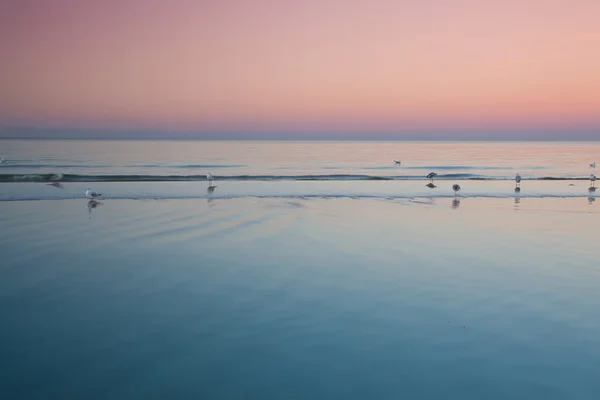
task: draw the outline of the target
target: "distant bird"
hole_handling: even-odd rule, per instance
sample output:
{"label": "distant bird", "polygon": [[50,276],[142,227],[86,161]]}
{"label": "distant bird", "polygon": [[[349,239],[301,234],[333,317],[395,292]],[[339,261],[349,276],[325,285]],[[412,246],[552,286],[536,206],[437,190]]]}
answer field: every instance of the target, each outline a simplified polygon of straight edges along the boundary
{"label": "distant bird", "polygon": [[0,164],[2,164],[6,163],[6,159],[4,158],[0,158]]}
{"label": "distant bird", "polygon": [[100,193],[92,192],[90,188],[88,188],[85,193],[86,197],[89,199],[95,200],[96,199],[101,197],[102,195],[102,193]]}
{"label": "distant bird", "polygon": [[206,176],[209,183],[209,186],[212,186],[213,179],[213,175],[210,173],[209,172]]}
{"label": "distant bird", "polygon": [[53,174],[50,178],[51,181],[59,181],[63,179],[64,175],[61,173],[56,173],[58,174]]}
{"label": "distant bird", "polygon": [[520,192],[520,190],[521,176],[517,173],[515,177],[516,186],[515,188],[515,192]]}
{"label": "distant bird", "polygon": [[432,184],[434,179],[438,174],[434,172],[430,172],[426,177],[431,181]]}
{"label": "distant bird", "polygon": [[401,165],[401,160],[394,160],[394,163],[397,165]]}
{"label": "distant bird", "polygon": [[454,190],[455,194],[456,195],[458,191],[462,190],[461,189],[460,185],[456,184],[454,184],[452,188]]}
{"label": "distant bird", "polygon": [[597,177],[593,174],[591,174],[590,177],[590,179],[592,187],[595,187],[595,182],[597,179]]}
{"label": "distant bird", "polygon": [[593,169],[597,168],[596,167],[596,162],[594,162],[590,164],[590,167]]}

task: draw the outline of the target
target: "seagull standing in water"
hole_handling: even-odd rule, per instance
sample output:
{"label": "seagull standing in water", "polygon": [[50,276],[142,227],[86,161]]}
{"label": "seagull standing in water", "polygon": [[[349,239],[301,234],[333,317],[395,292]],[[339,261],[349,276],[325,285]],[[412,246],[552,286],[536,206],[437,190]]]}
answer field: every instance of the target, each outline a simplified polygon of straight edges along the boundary
{"label": "seagull standing in water", "polygon": [[2,157],[1,159],[0,157],[0,164],[2,164],[6,163],[6,159]]}
{"label": "seagull standing in water", "polygon": [[515,192],[520,192],[520,188],[521,176],[517,173],[515,177],[516,186],[515,188]]}
{"label": "seagull standing in water", "polygon": [[212,186],[213,179],[213,175],[211,173],[207,173],[207,175],[206,176],[209,183],[209,187]]}
{"label": "seagull standing in water", "polygon": [[429,179],[432,184],[434,179],[438,174],[434,172],[430,172],[426,177]]}
{"label": "seagull standing in water", "polygon": [[595,182],[597,179],[597,177],[593,174],[590,175],[591,187],[595,187]]}
{"label": "seagull standing in water", "polygon": [[454,190],[455,194],[456,197],[457,193],[457,192],[461,190],[461,189],[460,185],[456,184],[454,184],[452,188]]}
{"label": "seagull standing in water", "polygon": [[86,197],[93,200],[100,198],[102,195],[102,193],[98,193],[91,191],[91,188],[88,188],[85,193]]}

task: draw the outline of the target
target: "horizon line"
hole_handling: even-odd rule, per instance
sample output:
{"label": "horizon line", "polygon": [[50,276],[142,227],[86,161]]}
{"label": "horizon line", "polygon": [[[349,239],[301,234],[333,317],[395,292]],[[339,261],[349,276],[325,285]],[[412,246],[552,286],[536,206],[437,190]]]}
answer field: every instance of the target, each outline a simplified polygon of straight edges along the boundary
{"label": "horizon line", "polygon": [[482,139],[417,139],[365,138],[310,138],[306,139],[296,138],[279,138],[275,139],[259,138],[225,138],[221,139],[209,138],[184,138],[178,137],[174,138],[130,137],[115,138],[111,137],[0,137],[0,140],[16,140],[33,141],[37,140],[44,141],[63,140],[67,141],[71,140],[76,141],[100,141],[104,140],[109,141],[187,141],[224,142],[408,142],[435,142],[439,143],[450,142],[549,142],[579,142],[583,143],[590,142],[600,142],[600,138],[596,139],[586,139],[582,138],[576,139],[561,138],[547,139],[548,138],[536,139],[531,138],[525,139],[498,139],[494,138]]}

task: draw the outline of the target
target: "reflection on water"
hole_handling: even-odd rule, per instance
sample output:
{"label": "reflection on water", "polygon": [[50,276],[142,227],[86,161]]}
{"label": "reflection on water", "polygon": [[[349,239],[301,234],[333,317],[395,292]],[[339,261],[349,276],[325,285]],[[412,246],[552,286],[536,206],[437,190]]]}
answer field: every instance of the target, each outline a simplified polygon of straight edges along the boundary
{"label": "reflection on water", "polygon": [[452,208],[455,209],[459,208],[460,204],[460,199],[458,198],[454,198],[452,201]]}
{"label": "reflection on water", "polygon": [[59,182],[55,182],[47,184],[49,186],[55,187],[57,188],[64,189],[64,186]]}
{"label": "reflection on water", "polygon": [[[210,195],[214,192],[217,186],[215,184],[214,186],[210,185],[207,189],[207,193]],[[207,202],[210,207],[212,207],[215,205],[214,200],[213,198],[209,197],[207,197]]]}
{"label": "reflection on water", "polygon": [[591,186],[588,190],[588,192],[592,193],[596,191],[596,187],[595,186]]}
{"label": "reflection on water", "polygon": [[521,188],[517,186],[517,188],[516,186],[514,190],[516,193],[520,193],[521,189]]}
{"label": "reflection on water", "polygon": [[594,197],[590,197],[592,196],[588,197],[588,204],[591,205],[594,201],[595,203],[596,198]]}
{"label": "reflection on water", "polygon": [[88,213],[89,213],[91,219],[91,217],[92,209],[96,208],[99,206],[103,205],[103,203],[95,200],[90,200],[87,204]]}
{"label": "reflection on water", "polygon": [[426,186],[430,188],[432,188],[432,189],[437,187],[436,185],[432,183],[428,183]]}
{"label": "reflection on water", "polygon": [[[197,398],[293,398],[319,399],[381,398],[546,399],[559,392],[567,399],[591,399],[600,389],[596,377],[600,360],[600,321],[595,318],[600,301],[600,278],[596,259],[598,211],[583,203],[582,198],[526,198],[521,212],[515,214],[507,198],[469,199],[465,210],[447,210],[447,201],[463,201],[452,196],[434,199],[444,207],[421,206],[418,202],[336,199],[214,199],[219,206],[213,209],[197,199],[139,201],[112,199],[95,222],[77,226],[83,215],[71,212],[85,202],[81,199],[40,202],[0,202],[0,236],[2,313],[2,365],[1,398],[146,398],[150,397]],[[55,370],[47,380],[50,364]]]}

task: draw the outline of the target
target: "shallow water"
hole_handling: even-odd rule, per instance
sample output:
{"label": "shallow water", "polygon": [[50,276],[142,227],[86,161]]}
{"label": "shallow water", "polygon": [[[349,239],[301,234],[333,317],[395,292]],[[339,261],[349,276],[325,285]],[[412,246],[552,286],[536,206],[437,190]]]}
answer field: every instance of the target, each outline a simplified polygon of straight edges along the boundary
{"label": "shallow water", "polygon": [[[0,184],[0,399],[77,398],[95,399],[172,398],[348,399],[449,398],[474,399],[594,399],[600,391],[600,271],[598,237],[600,209],[586,180],[526,180],[516,195],[513,182],[502,180],[462,180],[458,197],[451,190],[452,181],[439,181],[434,189],[425,188],[426,180],[380,181],[235,181],[217,180],[215,191],[207,192],[206,182],[62,182],[62,188],[38,182]],[[58,141],[38,148],[20,143],[21,160],[70,157],[117,165],[129,156],[133,164],[177,158],[172,146],[191,164],[193,150],[203,162],[214,162],[226,152],[220,143],[192,145],[146,143],[137,148],[156,149],[136,156],[132,144]],[[326,162],[318,144],[286,144],[281,151],[270,150],[273,143],[241,143],[232,146],[254,175],[274,167],[277,157],[301,160],[303,154],[313,154],[312,162]],[[583,159],[583,172],[598,147],[571,145],[552,174],[568,170],[568,160]],[[370,151],[393,151],[380,143],[367,145],[364,155],[353,143],[333,162],[364,163]],[[87,186],[105,193],[105,199],[91,203],[82,197]],[[244,158],[243,146],[253,146],[266,154],[263,162],[255,152]],[[449,154],[466,154],[468,144],[439,156],[452,165]],[[2,156],[14,161],[17,154],[2,143]],[[478,149],[498,154],[510,143]],[[507,160],[488,159],[486,165],[508,164]],[[473,157],[460,164],[484,165]],[[28,174],[38,168],[10,167]],[[540,166],[542,156],[535,156],[530,166]],[[102,158],[100,151],[115,150]],[[528,165],[524,157],[515,164]]]}
{"label": "shallow water", "polygon": [[597,227],[600,217],[596,205],[577,198],[523,199],[516,203],[511,199],[301,199],[243,198],[239,199],[107,200],[92,207],[84,200],[0,202],[0,249],[2,256],[0,288],[0,398],[22,398],[335,398],[592,399],[600,389],[600,307]]}

